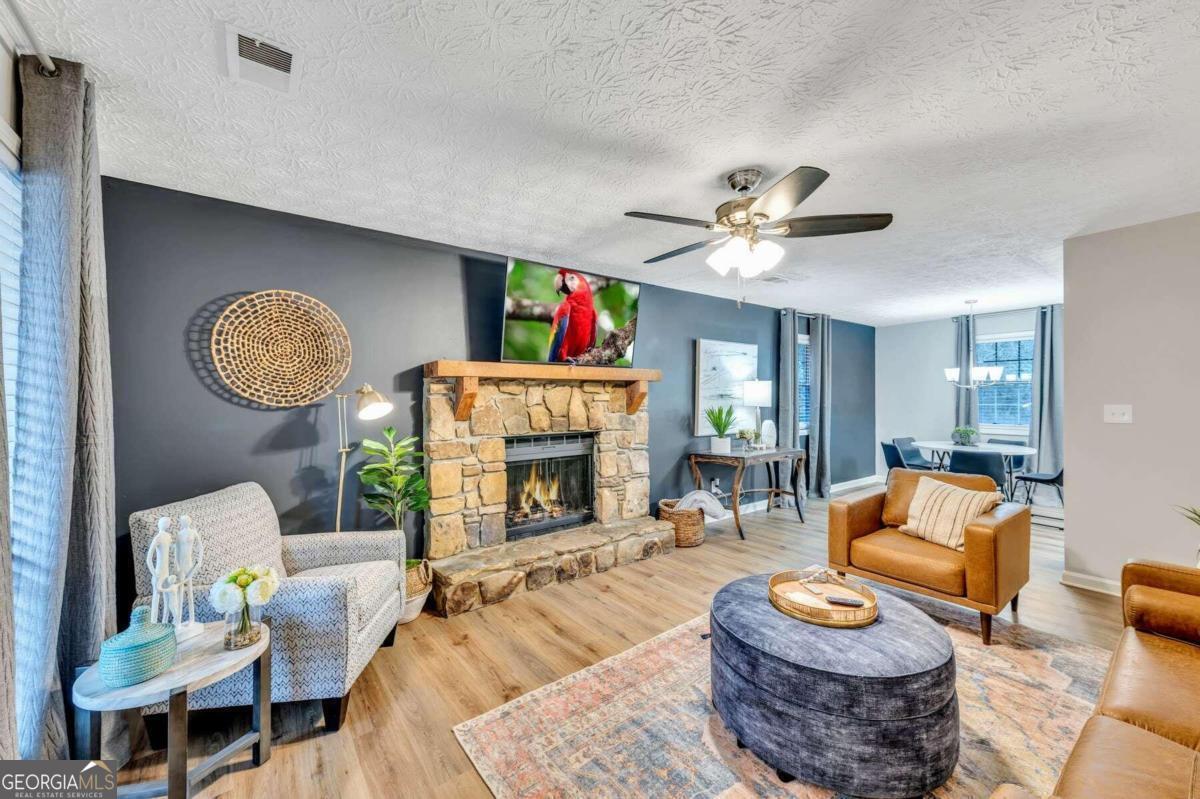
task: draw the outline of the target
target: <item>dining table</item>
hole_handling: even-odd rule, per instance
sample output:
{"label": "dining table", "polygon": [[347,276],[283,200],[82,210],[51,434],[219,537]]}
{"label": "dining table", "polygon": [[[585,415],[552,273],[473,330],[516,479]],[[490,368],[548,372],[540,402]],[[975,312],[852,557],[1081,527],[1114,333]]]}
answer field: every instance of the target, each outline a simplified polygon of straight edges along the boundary
{"label": "dining table", "polygon": [[978,452],[991,452],[998,453],[1002,456],[1007,477],[1006,495],[1012,496],[1014,473],[1011,460],[1015,457],[1036,455],[1038,449],[1023,444],[1009,443],[993,443],[959,444],[952,441],[930,440],[919,440],[912,443],[920,449],[929,451],[939,469],[945,469],[951,451]]}

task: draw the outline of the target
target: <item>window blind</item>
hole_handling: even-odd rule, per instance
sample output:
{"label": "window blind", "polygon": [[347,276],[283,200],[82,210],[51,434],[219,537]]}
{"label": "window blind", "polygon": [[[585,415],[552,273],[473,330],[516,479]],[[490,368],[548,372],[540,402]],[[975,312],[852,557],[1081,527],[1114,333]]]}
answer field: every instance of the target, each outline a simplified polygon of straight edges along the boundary
{"label": "window blind", "polygon": [[975,366],[998,366],[1004,368],[1000,383],[980,386],[978,390],[979,420],[982,425],[1010,426],[1014,427],[1029,426],[1032,404],[1033,334],[1022,334],[977,341],[975,349]]}
{"label": "window blind", "polygon": [[810,373],[811,367],[809,337],[802,334],[798,339],[796,372],[797,378],[797,400],[796,404],[798,429],[805,430],[809,427],[811,409]]}

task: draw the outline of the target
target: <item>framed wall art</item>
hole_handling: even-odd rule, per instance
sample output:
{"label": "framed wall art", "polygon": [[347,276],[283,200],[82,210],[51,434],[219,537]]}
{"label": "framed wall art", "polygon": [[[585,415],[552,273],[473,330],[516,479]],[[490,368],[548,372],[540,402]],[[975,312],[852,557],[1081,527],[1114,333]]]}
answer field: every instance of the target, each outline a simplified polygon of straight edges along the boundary
{"label": "framed wall art", "polygon": [[705,411],[711,407],[733,405],[736,420],[733,430],[755,427],[755,409],[743,405],[743,383],[748,380],[756,380],[758,373],[758,349],[756,344],[697,339],[696,344],[695,406],[693,423],[695,436],[711,436],[715,432],[705,417]]}

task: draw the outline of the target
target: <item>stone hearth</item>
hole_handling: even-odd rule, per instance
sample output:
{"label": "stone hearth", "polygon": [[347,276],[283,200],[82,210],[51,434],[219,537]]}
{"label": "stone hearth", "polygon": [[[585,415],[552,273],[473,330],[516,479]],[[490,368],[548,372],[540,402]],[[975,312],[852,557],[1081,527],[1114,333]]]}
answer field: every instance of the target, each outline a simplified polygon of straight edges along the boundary
{"label": "stone hearth", "polygon": [[674,528],[671,523],[645,517],[608,524],[594,523],[492,547],[465,551],[434,563],[434,601],[438,612],[451,616],[501,601],[515,594],[606,571],[611,568],[674,550]]}
{"label": "stone hearth", "polygon": [[[518,592],[581,576],[673,549],[673,527],[649,517],[649,413],[641,396],[632,414],[625,382],[610,381],[484,378],[473,384],[473,399],[456,418],[461,389],[453,377],[427,376],[424,383],[425,469],[431,497],[425,528],[426,552],[435,572],[434,597],[438,611],[451,615],[498,601]],[[594,523],[511,542],[506,540],[507,481],[506,437],[573,432],[591,432],[594,437]]]}

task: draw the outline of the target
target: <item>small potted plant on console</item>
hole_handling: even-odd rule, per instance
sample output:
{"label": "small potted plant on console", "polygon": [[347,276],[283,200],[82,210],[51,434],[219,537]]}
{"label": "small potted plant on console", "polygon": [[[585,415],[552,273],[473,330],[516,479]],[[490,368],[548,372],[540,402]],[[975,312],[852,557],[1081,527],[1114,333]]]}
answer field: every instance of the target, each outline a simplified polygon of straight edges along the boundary
{"label": "small potted plant on console", "polygon": [[710,437],[710,450],[715,453],[727,454],[731,452],[731,443],[727,435],[732,428],[735,420],[733,405],[727,406],[716,406],[706,409],[705,416],[708,422],[715,432],[714,436]]}

